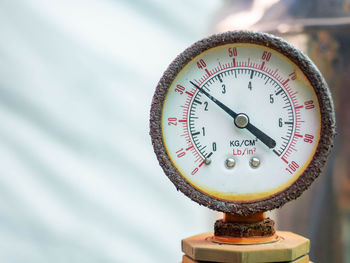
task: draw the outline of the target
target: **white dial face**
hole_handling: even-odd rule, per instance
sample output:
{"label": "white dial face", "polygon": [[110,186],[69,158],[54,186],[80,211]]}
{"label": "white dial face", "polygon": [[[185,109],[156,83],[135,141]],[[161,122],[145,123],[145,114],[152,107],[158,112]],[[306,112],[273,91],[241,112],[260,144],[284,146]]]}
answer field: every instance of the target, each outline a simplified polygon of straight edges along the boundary
{"label": "white dial face", "polygon": [[262,199],[282,191],[292,184],[303,172],[310,162],[316,150],[319,141],[321,121],[318,101],[314,90],[301,70],[288,58],[274,50],[259,45],[243,44],[228,44],[209,49],[196,57],[182,69],[172,83],[167,93],[162,112],[162,129],[164,144],[171,160],[179,172],[189,183],[202,192],[216,198],[232,201],[249,201]]}

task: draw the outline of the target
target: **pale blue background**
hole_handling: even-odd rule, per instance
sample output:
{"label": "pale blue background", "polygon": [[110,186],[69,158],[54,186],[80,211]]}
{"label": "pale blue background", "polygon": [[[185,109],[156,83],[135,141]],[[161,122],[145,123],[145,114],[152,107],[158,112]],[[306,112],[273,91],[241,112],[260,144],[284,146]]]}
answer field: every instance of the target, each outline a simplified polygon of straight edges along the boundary
{"label": "pale blue background", "polygon": [[221,5],[221,1],[185,0],[174,1],[146,0],[129,1],[95,0],[30,0],[0,0],[0,262],[115,262],[153,262],[179,262],[181,257],[180,240],[185,237],[202,232],[211,231],[216,214],[192,202],[177,191],[158,166],[148,133],[149,108],[154,89],[162,73],[175,56],[195,41],[207,35],[215,13]]}

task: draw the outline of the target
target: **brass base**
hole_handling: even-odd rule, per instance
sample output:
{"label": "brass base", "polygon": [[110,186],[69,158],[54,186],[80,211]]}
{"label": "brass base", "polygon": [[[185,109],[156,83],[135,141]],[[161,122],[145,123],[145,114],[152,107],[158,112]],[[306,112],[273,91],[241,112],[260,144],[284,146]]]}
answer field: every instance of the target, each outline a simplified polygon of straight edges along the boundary
{"label": "brass base", "polygon": [[[302,257],[295,260],[294,261],[284,262],[282,263],[313,263],[313,262],[309,260],[309,256],[307,255],[303,256]],[[184,254],[182,261],[182,263],[219,263],[217,262],[211,262],[199,261],[195,261],[185,255]]]}
{"label": "brass base", "polygon": [[308,254],[310,246],[309,240],[299,235],[289,232],[275,231],[278,238],[277,242],[261,244],[249,244],[245,245],[241,244],[230,244],[213,242],[213,233],[208,233],[195,236],[182,240],[182,250],[185,255],[183,263],[203,263],[207,262],[226,263],[233,263],[282,262],[304,263],[309,262]]}
{"label": "brass base", "polygon": [[213,238],[212,236],[212,241],[217,243],[226,244],[246,245],[253,244],[263,244],[276,242],[280,239],[279,238],[275,233],[272,235],[267,236],[247,237],[242,237],[222,236],[218,236],[214,234]]}

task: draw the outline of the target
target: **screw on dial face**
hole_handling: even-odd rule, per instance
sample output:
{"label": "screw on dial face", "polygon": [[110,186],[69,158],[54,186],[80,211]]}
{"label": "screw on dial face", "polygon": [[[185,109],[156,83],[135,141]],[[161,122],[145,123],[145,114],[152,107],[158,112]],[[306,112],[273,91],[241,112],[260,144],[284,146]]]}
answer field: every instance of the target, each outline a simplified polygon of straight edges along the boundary
{"label": "screw on dial face", "polygon": [[179,55],[164,74],[157,87],[152,103],[150,123],[152,142],[159,161],[166,174],[178,189],[195,201],[210,208],[221,211],[245,215],[274,209],[299,196],[319,174],[332,144],[335,126],[333,105],[328,89],[319,72],[308,58],[284,41],[267,34],[238,31],[215,35],[196,43]]}

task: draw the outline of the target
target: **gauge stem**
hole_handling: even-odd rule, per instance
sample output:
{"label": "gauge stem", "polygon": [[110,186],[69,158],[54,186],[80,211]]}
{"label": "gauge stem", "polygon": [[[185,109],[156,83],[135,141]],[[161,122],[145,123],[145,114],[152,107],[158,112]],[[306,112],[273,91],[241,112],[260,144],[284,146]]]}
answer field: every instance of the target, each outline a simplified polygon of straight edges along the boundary
{"label": "gauge stem", "polygon": [[242,216],[234,214],[228,213],[224,213],[224,219],[223,217],[224,222],[236,223],[237,222],[256,222],[263,221],[265,218],[265,212],[261,213],[257,213],[250,215],[246,216]]}

